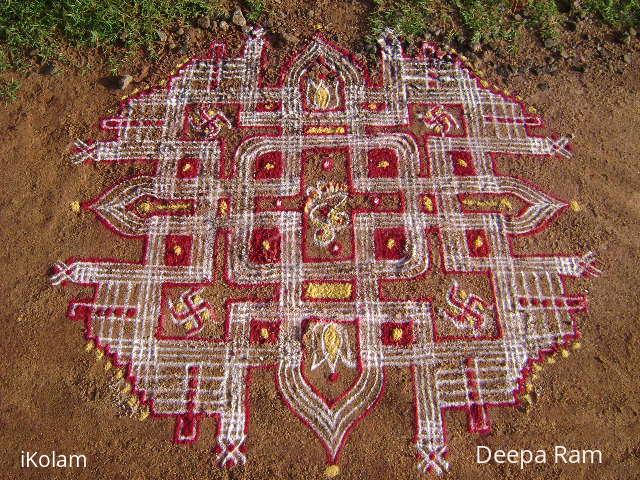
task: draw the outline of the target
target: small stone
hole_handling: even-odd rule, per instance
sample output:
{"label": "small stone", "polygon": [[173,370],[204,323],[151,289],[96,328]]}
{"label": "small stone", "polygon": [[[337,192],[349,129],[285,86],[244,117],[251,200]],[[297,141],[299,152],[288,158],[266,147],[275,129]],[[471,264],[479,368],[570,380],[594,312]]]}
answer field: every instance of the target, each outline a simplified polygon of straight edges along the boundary
{"label": "small stone", "polygon": [[282,48],[286,46],[286,42],[280,33],[274,33],[269,36],[270,44],[275,48]]}
{"label": "small stone", "polygon": [[176,34],[179,36],[183,36],[185,34],[185,30],[181,27],[180,27],[176,30]]}
{"label": "small stone", "polygon": [[288,43],[295,44],[297,44],[299,41],[298,37],[285,31],[282,34],[283,39]]}
{"label": "small stone", "polygon": [[135,80],[137,81],[141,81],[145,79],[148,75],[150,70],[150,66],[149,65],[145,65],[141,70],[139,74],[136,76]]}
{"label": "small stone", "polygon": [[628,31],[624,31],[619,35],[619,39],[621,43],[625,44],[629,44],[631,41],[631,36]]}
{"label": "small stone", "polygon": [[233,14],[231,19],[232,23],[240,27],[244,27],[247,23],[245,18],[240,8],[236,8],[236,9]]}
{"label": "small stone", "polygon": [[219,27],[221,30],[226,32],[229,28],[229,24],[227,22],[223,20],[224,21],[220,21],[219,26]]}
{"label": "small stone", "polygon": [[49,76],[55,73],[55,66],[50,62],[46,62],[42,67],[40,71],[41,74]]}
{"label": "small stone", "polygon": [[115,84],[117,89],[122,90],[126,89],[132,81],[133,79],[134,78],[130,75],[123,75],[115,77]]}
{"label": "small stone", "polygon": [[201,17],[199,17],[196,22],[198,27],[204,29],[209,29],[211,26],[211,21],[209,17],[205,16]]}
{"label": "small stone", "polygon": [[510,73],[510,71],[506,64],[502,64],[498,66],[496,70],[499,75],[505,78],[509,77]]}
{"label": "small stone", "polygon": [[543,43],[545,48],[551,49],[557,46],[557,41],[554,39],[552,38],[548,38],[543,41]]}
{"label": "small stone", "polygon": [[157,30],[157,32],[158,40],[161,42],[166,42],[168,37],[166,33],[165,32],[161,30]]}
{"label": "small stone", "polygon": [[625,53],[623,56],[623,61],[628,64],[630,64],[632,60],[631,54],[629,53]]}
{"label": "small stone", "polygon": [[567,14],[571,12],[572,8],[573,8],[572,1],[568,0],[559,0],[556,2],[558,11],[561,13]]}
{"label": "small stone", "polygon": [[515,14],[514,16],[514,20],[518,22],[519,22],[523,20],[523,18],[521,14]]}

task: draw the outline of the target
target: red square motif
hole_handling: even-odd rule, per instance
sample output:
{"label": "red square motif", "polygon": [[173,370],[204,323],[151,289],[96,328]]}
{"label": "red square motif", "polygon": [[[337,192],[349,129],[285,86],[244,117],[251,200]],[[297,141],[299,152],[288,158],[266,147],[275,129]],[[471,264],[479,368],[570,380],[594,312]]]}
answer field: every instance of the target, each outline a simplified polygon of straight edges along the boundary
{"label": "red square motif", "polygon": [[398,158],[395,150],[388,148],[376,148],[368,151],[368,176],[374,178],[384,177],[382,178],[397,177],[398,175]]}
{"label": "red square motif", "polygon": [[281,178],[283,171],[283,162],[282,153],[278,151],[272,151],[258,156],[255,161],[254,170],[254,178],[260,180]]}
{"label": "red square motif", "polygon": [[406,240],[406,236],[404,228],[382,228],[374,230],[374,236],[375,258],[378,260],[398,260],[404,258],[405,254]]}
{"label": "red square motif", "polygon": [[192,237],[188,235],[167,235],[165,241],[165,264],[171,266],[185,266],[190,265],[191,261]]}
{"label": "red square motif", "polygon": [[481,229],[466,230],[466,237],[469,250],[471,256],[476,257],[485,257],[489,255],[490,251],[490,247],[488,238],[486,234],[485,230]]}
{"label": "red square motif", "polygon": [[451,151],[451,156],[453,164],[453,170],[455,175],[462,176],[470,176],[476,174],[476,170],[474,165],[472,156],[470,152],[462,151]]}
{"label": "red square motif", "polygon": [[277,343],[279,332],[280,322],[251,320],[250,333],[250,343],[256,344],[271,343]]}
{"label": "red square motif", "polygon": [[402,346],[410,345],[413,341],[413,326],[412,322],[384,322],[382,325],[382,341],[383,345]]}
{"label": "red square motif", "polygon": [[176,174],[177,178],[184,179],[196,178],[199,174],[200,162],[198,158],[192,158],[186,157],[179,160],[177,167],[177,172]]}
{"label": "red square motif", "polygon": [[270,263],[276,263],[280,261],[280,233],[278,228],[255,228],[252,233],[250,249],[249,255],[252,262],[263,264]]}

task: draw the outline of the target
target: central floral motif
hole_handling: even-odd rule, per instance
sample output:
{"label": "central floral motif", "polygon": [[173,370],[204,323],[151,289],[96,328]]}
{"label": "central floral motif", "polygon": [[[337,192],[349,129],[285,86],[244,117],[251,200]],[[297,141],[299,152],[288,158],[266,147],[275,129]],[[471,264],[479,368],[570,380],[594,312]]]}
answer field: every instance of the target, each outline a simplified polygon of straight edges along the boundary
{"label": "central floral motif", "polygon": [[[335,184],[331,182],[326,184],[320,183],[314,187],[310,187],[307,191],[307,199],[304,210],[308,216],[310,224],[314,228],[313,237],[315,242],[320,246],[325,247],[335,240],[337,233],[347,227],[350,220],[348,209],[348,187],[343,184]],[[333,248],[339,248],[336,243]]]}

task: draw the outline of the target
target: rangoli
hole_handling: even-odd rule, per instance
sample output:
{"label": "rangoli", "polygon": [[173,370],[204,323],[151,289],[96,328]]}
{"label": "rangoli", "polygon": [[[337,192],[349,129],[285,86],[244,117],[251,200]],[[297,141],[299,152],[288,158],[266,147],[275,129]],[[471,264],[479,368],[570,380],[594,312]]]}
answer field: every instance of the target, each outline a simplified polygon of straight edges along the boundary
{"label": "rangoli", "polygon": [[[85,322],[88,346],[106,357],[131,382],[134,402],[145,404],[152,416],[175,417],[175,442],[196,442],[203,417],[217,417],[217,460],[225,467],[246,462],[247,407],[251,369],[271,367],[281,399],[320,439],[333,470],[350,432],[383,395],[386,376],[401,368],[411,370],[415,405],[415,442],[420,470],[441,473],[448,468],[444,413],[452,408],[467,411],[470,432],[489,432],[489,408],[516,404],[526,392],[526,377],[539,361],[573,342],[579,335],[574,314],[587,308],[586,298],[566,291],[564,278],[598,275],[593,255],[518,254],[511,243],[514,237],[534,234],[545,228],[568,205],[527,181],[498,173],[495,158],[517,155],[570,156],[568,139],[535,135],[542,120],[519,99],[493,88],[453,52],[425,44],[416,57],[406,57],[392,31],[381,37],[381,74],[375,78],[348,52],[318,37],[290,60],[273,83],[263,79],[269,60],[262,30],[249,33],[243,53],[230,58],[223,44],[213,43],[207,58],[192,58],[164,85],[125,99],[117,116],[102,120],[101,129],[114,133],[107,141],[78,142],[73,162],[149,162],[154,172],[124,179],[84,206],[95,213],[105,226],[123,236],[146,239],[141,261],[135,263],[108,259],[73,259],[55,264],[51,282],[93,286],[93,298],[72,300],[68,315]],[[430,278],[438,277],[441,287],[431,289]]]}

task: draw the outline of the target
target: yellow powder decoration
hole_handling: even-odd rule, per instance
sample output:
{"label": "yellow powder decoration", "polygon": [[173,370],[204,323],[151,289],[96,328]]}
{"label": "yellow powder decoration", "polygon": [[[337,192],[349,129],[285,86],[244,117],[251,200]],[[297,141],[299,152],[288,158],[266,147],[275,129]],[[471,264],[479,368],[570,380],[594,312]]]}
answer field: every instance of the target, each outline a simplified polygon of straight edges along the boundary
{"label": "yellow powder decoration", "polygon": [[327,352],[332,361],[334,361],[339,351],[342,341],[335,326],[332,322],[325,330],[323,334],[323,341]]}
{"label": "yellow powder decoration", "polygon": [[434,208],[433,207],[433,203],[432,199],[428,196],[425,196],[423,199],[423,203],[425,211],[430,212],[432,212]]}
{"label": "yellow powder decoration", "polygon": [[325,477],[330,478],[334,478],[340,474],[340,467],[337,465],[331,465],[326,468],[324,473]]}
{"label": "yellow powder decoration", "polygon": [[338,127],[322,126],[313,126],[315,127],[310,127],[305,130],[305,133],[310,134],[328,135],[329,134],[346,134],[346,128],[342,126]]}
{"label": "yellow powder decoration", "polygon": [[322,83],[316,90],[314,96],[314,102],[318,107],[322,109],[326,109],[329,105],[330,99],[330,93],[328,89]]}
{"label": "yellow powder decoration", "polygon": [[351,283],[322,283],[314,282],[308,284],[306,287],[306,296],[311,299],[347,299],[351,297],[353,287]]}
{"label": "yellow powder decoration", "polygon": [[394,341],[397,342],[401,340],[403,336],[403,331],[401,328],[397,327],[396,327],[392,329],[391,336]]}
{"label": "yellow powder decoration", "polygon": [[507,198],[502,198],[499,200],[479,200],[471,198],[465,198],[462,202],[465,206],[481,208],[498,208],[502,210],[512,210],[513,206],[512,202]]}
{"label": "yellow powder decoration", "polygon": [[218,212],[220,216],[226,216],[226,215],[228,211],[228,204],[226,200],[221,200],[219,205]]}

